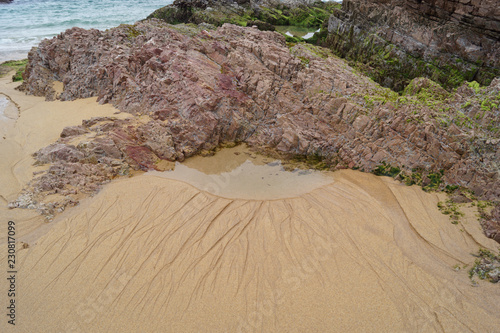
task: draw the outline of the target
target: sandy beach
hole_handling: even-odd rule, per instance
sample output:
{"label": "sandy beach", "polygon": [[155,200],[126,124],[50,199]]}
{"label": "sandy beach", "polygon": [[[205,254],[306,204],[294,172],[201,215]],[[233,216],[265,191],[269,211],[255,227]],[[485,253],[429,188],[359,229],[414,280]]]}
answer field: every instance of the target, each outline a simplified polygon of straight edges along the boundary
{"label": "sandy beach", "polygon": [[[420,187],[403,185],[390,178],[348,170],[323,175],[280,172],[277,162],[250,154],[242,145],[210,157],[196,157],[179,166],[180,176],[166,177],[159,173],[144,173],[114,180],[93,197],[84,198],[78,206],[67,209],[48,223],[35,210],[7,209],[7,202],[13,201],[39,168],[34,166],[33,152],[57,140],[63,128],[96,116],[125,116],[109,105],[98,105],[93,98],[68,102],[45,102],[43,98],[28,96],[13,89],[17,84],[9,82],[8,77],[0,80],[0,93],[11,101],[20,113],[1,123],[1,213],[2,220],[1,247],[6,249],[6,225],[9,220],[16,222],[17,258],[16,326],[8,325],[4,317],[0,324],[1,332],[344,332],[350,330],[369,332],[495,332],[500,326],[500,291],[496,285],[481,281],[474,287],[463,266],[472,264],[479,247],[496,251],[498,244],[484,236],[471,208],[457,226],[438,210],[437,203],[444,198],[443,194],[423,192]],[[8,253],[1,251],[2,267],[6,267]],[[2,277],[1,292],[8,290],[7,280]],[[257,168],[274,162],[267,170]],[[270,190],[256,191],[263,186],[269,186]],[[241,179],[253,173],[256,178]]]}

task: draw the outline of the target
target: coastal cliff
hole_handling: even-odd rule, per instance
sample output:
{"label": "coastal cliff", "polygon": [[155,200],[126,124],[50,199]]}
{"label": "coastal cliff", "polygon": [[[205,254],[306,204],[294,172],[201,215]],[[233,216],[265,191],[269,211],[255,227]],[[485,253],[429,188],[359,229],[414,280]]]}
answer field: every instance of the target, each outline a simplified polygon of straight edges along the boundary
{"label": "coastal cliff", "polygon": [[480,0],[442,1],[428,0],[424,1],[374,0],[344,0],[341,10],[337,10],[328,20],[328,29],[329,35],[326,39],[326,44],[333,49],[335,53],[359,64],[367,74],[385,86],[401,91],[414,77],[425,76],[441,84],[446,88],[455,88],[464,81],[476,81],[487,86],[494,78],[500,75],[500,8],[497,1]]}

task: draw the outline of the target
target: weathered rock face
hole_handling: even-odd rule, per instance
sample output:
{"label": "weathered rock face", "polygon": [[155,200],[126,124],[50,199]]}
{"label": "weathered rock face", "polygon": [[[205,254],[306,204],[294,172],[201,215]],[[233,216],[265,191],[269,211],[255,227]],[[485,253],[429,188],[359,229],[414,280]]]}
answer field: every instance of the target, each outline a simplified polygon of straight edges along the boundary
{"label": "weathered rock face", "polygon": [[500,205],[497,205],[493,210],[490,216],[482,222],[483,228],[486,235],[486,236],[495,240],[499,243],[500,243]]}
{"label": "weathered rock face", "polygon": [[441,20],[454,22],[463,27],[475,30],[479,34],[483,34],[492,37],[497,40],[500,39],[500,5],[498,1],[494,0],[449,0],[445,1],[431,0],[409,0],[399,2],[404,3],[406,8],[414,13],[423,15],[433,20],[439,21]]}
{"label": "weathered rock face", "polygon": [[500,76],[500,7],[497,0],[462,0],[458,1],[416,0],[407,1],[397,0],[344,0],[341,12],[337,11],[330,19],[328,25],[329,37],[327,42],[337,53],[349,59],[368,65],[367,72],[379,82],[400,91],[413,77],[426,76],[448,87],[455,87],[465,80],[475,80],[486,85],[496,76]]}
{"label": "weathered rock face", "polygon": [[155,18],[160,19],[170,24],[187,23],[201,24],[202,23],[220,26],[225,23],[229,23],[244,26],[251,26],[256,25],[263,30],[274,30],[273,25],[292,25],[308,27],[320,27],[325,20],[329,17],[333,9],[341,6],[337,3],[333,2],[325,2],[310,0],[258,0],[254,1],[246,0],[176,0],[172,4],[159,9],[148,16],[148,19]]}
{"label": "weathered rock face", "polygon": [[39,163],[52,163],[51,171],[34,180],[29,191],[40,193],[48,190],[66,194],[79,188],[88,191],[129,169],[162,169],[165,161],[181,160],[204,150],[210,150],[225,142],[246,142],[259,149],[277,151],[290,156],[315,156],[331,167],[357,167],[369,172],[379,167],[382,162],[402,168],[406,182],[437,188],[450,184],[471,188],[479,198],[491,200],[500,199],[499,159],[500,150],[499,125],[500,81],[495,80],[489,88],[462,86],[456,94],[449,94],[430,80],[415,79],[402,97],[364,77],[324,49],[308,45],[287,46],[281,34],[226,24],[216,30],[207,31],[192,27],[167,25],[157,20],[149,20],[130,27],[124,25],[104,32],[73,28],[32,50],[22,89],[31,94],[54,98],[53,80],[63,81],[65,90],[57,97],[66,100],[97,96],[99,103],[110,103],[132,115],[129,119],[98,118],[83,122],[82,126],[66,128],[57,144],[47,147],[36,154]]}

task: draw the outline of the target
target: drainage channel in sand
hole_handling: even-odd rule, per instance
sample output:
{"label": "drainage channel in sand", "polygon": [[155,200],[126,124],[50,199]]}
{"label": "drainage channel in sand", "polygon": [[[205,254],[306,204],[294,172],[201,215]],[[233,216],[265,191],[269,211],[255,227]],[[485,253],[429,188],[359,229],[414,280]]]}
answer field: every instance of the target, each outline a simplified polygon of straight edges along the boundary
{"label": "drainage channel in sand", "polygon": [[498,299],[500,295],[496,286],[485,283],[473,288],[466,273],[455,271],[452,266],[472,261],[471,252],[477,251],[478,241],[487,248],[494,242],[479,234],[463,232],[438,211],[436,195],[423,192],[420,188],[403,186],[390,179],[348,170],[336,173],[334,182],[296,197],[271,200],[232,199],[214,195],[181,181],[145,174],[112,182],[94,197],[63,213],[54,227],[33,246],[20,252],[19,309],[24,315],[19,317],[19,332],[74,332],[339,332],[354,330],[368,332],[455,332],[462,331],[493,332],[500,324]]}
{"label": "drainage channel in sand", "polygon": [[[4,319],[0,324],[0,332],[301,332],[390,331],[394,332],[461,331],[494,332],[500,326],[498,286],[483,283],[473,288],[465,272],[452,268],[473,262],[471,254],[481,247],[494,250],[497,244],[484,236],[476,220],[463,221],[463,231],[437,210],[438,195],[424,192],[416,186],[406,187],[390,179],[348,170],[332,174],[301,170],[285,171],[280,162],[251,153],[242,145],[229,149],[224,149],[211,157],[194,157],[176,166],[173,172],[154,172],[116,180],[105,186],[96,196],[82,200],[81,204],[62,213],[41,233],[32,211],[1,209],[2,221],[16,220],[18,241],[26,241],[31,245],[25,249],[18,243],[16,293],[17,324],[15,328]],[[79,118],[104,113],[91,101],[81,101],[84,114],[75,109],[70,114],[58,107],[79,105],[72,102],[45,102],[35,97],[22,97],[12,89],[4,88],[20,106],[21,115],[0,146],[6,157],[0,166],[7,177],[2,178],[2,197],[10,201],[31,176],[31,153],[55,140],[63,127],[80,122]],[[0,291],[8,291],[7,278],[1,278]],[[7,264],[7,251],[0,252],[0,261]],[[27,214],[15,219],[12,212]]]}

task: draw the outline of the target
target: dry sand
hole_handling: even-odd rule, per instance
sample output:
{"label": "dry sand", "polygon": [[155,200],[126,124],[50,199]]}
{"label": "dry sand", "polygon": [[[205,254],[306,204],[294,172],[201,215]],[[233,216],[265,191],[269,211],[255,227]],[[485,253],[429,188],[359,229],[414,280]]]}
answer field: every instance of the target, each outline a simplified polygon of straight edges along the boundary
{"label": "dry sand", "polygon": [[[10,82],[11,74],[0,79],[0,107],[3,100],[8,102],[6,110],[0,113],[0,168],[1,172],[0,183],[0,218],[4,221],[8,219],[16,219],[21,223],[30,220],[20,231],[23,235],[37,228],[43,221],[36,212],[25,210],[7,210],[7,203],[16,199],[21,190],[32,178],[34,172],[46,169],[46,165],[35,167],[32,154],[40,149],[54,142],[58,139],[63,128],[67,126],[80,125],[83,120],[98,116],[111,116],[124,118],[125,114],[114,114],[118,111],[110,105],[98,105],[95,98],[84,99],[72,102],[47,102],[41,97],[28,96],[14,89],[19,83]],[[5,241],[5,234],[0,232],[0,245]]]}
{"label": "dry sand", "polygon": [[[17,219],[19,240],[29,241],[30,248],[18,250],[17,327],[10,327],[4,315],[0,323],[1,332],[406,332],[497,332],[500,326],[500,290],[497,285],[482,282],[474,288],[463,269],[456,272],[453,265],[473,262],[472,253],[482,246],[496,251],[498,244],[486,238],[472,215],[455,226],[437,208],[440,195],[423,192],[418,186],[406,187],[391,179],[353,171],[340,171],[307,189],[298,174],[272,186],[288,186],[285,197],[259,199],[253,190],[251,199],[244,198],[245,191],[216,192],[221,188],[205,191],[187,183],[208,184],[203,178],[174,180],[150,173],[114,181],[93,197],[59,215],[39,239],[34,236],[42,223],[33,213],[20,210],[6,211],[2,202],[2,229],[0,241],[5,242],[7,219]],[[3,82],[0,91],[9,95],[20,107],[20,117],[1,144],[2,197],[10,201],[31,177],[31,153],[55,140],[64,126],[77,124],[83,119],[115,112],[110,106],[99,106],[92,100],[47,103],[38,98],[28,97],[12,90],[12,85]],[[200,158],[185,165],[203,171],[210,177],[221,172],[231,173],[234,168],[207,167],[208,162]],[[7,290],[3,268],[0,289],[4,310]],[[6,251],[4,243],[0,254],[1,266],[6,267]],[[238,168],[247,163],[243,153],[235,164]]]}

